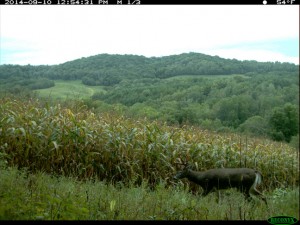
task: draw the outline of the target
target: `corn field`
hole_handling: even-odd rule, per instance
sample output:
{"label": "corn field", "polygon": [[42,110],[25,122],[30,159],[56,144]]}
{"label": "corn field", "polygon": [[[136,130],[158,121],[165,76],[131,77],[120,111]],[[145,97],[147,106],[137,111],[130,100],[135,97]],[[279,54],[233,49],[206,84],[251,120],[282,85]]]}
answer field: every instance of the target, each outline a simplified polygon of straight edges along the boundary
{"label": "corn field", "polygon": [[232,167],[246,167],[258,169],[263,173],[263,187],[273,189],[279,187],[295,186],[299,185],[299,158],[297,150],[283,143],[275,142],[265,139],[249,138],[235,134],[219,134],[207,131],[191,126],[176,127],[167,125],[161,122],[144,119],[138,121],[112,113],[96,114],[79,101],[62,106],[58,103],[52,104],[36,99],[22,100],[15,98],[5,97],[0,100],[0,156],[6,160],[8,165],[28,168],[32,172],[40,171],[55,175],[75,176],[80,179],[91,179],[97,177],[98,179],[114,183],[121,182],[125,184],[132,183],[139,185],[145,181],[154,186],[163,180],[170,185],[174,184],[173,177],[180,166],[178,162],[188,161],[197,170],[204,170],[213,168]]}

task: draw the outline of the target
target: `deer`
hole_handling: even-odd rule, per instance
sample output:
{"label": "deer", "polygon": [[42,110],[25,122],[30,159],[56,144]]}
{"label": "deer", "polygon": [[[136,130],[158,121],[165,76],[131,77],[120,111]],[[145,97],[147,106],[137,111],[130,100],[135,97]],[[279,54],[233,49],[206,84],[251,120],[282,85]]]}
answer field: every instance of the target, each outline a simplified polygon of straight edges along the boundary
{"label": "deer", "polygon": [[236,188],[243,193],[247,200],[251,199],[250,193],[257,196],[262,199],[265,203],[267,205],[266,197],[255,188],[261,183],[263,177],[260,171],[249,168],[223,168],[211,169],[201,172],[191,170],[191,166],[185,166],[185,168],[174,176],[175,179],[181,179],[186,178],[190,181],[200,185],[204,191],[201,196],[205,196],[212,191],[219,190],[223,189]]}

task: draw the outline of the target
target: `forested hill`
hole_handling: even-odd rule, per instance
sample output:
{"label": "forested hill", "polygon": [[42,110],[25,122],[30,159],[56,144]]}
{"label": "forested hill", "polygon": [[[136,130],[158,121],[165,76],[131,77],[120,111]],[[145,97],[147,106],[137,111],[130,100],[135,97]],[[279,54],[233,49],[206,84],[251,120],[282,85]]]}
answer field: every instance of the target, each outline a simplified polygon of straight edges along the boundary
{"label": "forested hill", "polygon": [[84,84],[91,85],[103,85],[108,86],[116,84],[125,79],[148,78],[166,78],[179,75],[223,75],[236,74],[259,73],[266,73],[275,71],[286,72],[294,72],[299,71],[299,66],[291,63],[269,62],[258,62],[253,60],[249,61],[241,61],[234,59],[225,59],[217,56],[213,56],[197,53],[184,53],[184,54],[160,57],[154,57],[148,58],[143,56],[131,55],[114,55],[104,54],[83,58],[57,65],[49,66],[44,65],[38,66],[34,66],[28,65],[24,66],[16,65],[0,65],[0,81],[20,81],[20,78],[33,79],[43,79],[40,83],[45,82],[45,78],[53,80],[57,79],[70,80],[76,80],[80,79]]}
{"label": "forested hill", "polygon": [[[169,124],[191,124],[206,129],[221,131],[234,131],[266,137],[276,140],[297,143],[299,112],[299,65],[275,62],[239,61],[196,53],[187,53],[178,55],[148,58],[143,56],[129,55],[115,55],[103,54],[75,60],[58,65],[48,66],[44,65],[36,66],[4,65],[0,66],[0,95],[10,93],[14,94],[31,93],[27,90],[45,89],[53,86],[45,96],[51,96],[56,91],[61,99],[66,91],[76,97],[75,91],[65,84],[76,83],[72,88],[77,89],[81,98],[86,89],[89,97],[85,97],[85,104],[97,111],[117,112],[136,119],[147,117],[152,120],[165,121]],[[64,83],[60,90],[57,83]]]}

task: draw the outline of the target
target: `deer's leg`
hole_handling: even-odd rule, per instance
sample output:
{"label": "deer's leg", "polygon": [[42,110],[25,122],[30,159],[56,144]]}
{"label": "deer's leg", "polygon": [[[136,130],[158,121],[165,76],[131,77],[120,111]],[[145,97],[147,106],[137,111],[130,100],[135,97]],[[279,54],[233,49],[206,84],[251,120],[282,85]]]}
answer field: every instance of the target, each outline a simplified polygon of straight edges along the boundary
{"label": "deer's leg", "polygon": [[244,189],[242,192],[244,195],[247,201],[250,201],[252,199],[250,195],[250,189]]}
{"label": "deer's leg", "polygon": [[251,194],[255,195],[261,198],[265,203],[267,205],[266,197],[260,192],[255,188],[254,187],[251,191]]}
{"label": "deer's leg", "polygon": [[221,193],[219,189],[216,190],[217,200],[218,204],[220,204],[222,199],[222,197]]}
{"label": "deer's leg", "polygon": [[204,197],[210,193],[212,191],[213,187],[207,186],[204,188],[203,187],[204,192],[202,194],[203,198]]}

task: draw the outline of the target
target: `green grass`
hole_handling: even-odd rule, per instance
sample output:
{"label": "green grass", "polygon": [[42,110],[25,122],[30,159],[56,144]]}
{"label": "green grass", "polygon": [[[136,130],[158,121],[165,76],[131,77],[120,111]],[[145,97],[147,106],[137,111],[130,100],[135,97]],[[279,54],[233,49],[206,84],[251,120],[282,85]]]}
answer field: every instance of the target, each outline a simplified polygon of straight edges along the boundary
{"label": "green grass", "polygon": [[258,169],[263,175],[264,179],[262,189],[271,189],[299,185],[299,164],[297,151],[286,144],[263,139],[246,138],[240,135],[232,134],[218,134],[190,126],[174,127],[155,121],[150,122],[146,119],[140,120],[133,120],[116,114],[112,112],[104,113],[96,113],[88,108],[82,103],[78,101],[68,101],[68,106],[56,103],[52,105],[47,102],[31,99],[31,100],[3,98],[0,102],[0,140],[0,154],[2,151],[10,166],[17,165],[21,168],[26,167],[34,172],[41,171],[54,174],[75,176],[82,179],[88,179],[96,177],[112,182],[118,182],[129,183],[134,181],[139,185],[144,179],[152,185],[156,185],[162,180],[167,181],[169,186],[173,184],[171,179],[175,172],[180,169],[178,162],[187,161],[197,170],[204,170],[213,168],[232,167],[248,167]]}
{"label": "green grass", "polygon": [[81,80],[70,81],[56,80],[55,82],[55,86],[51,88],[45,89],[40,89],[35,91],[39,97],[45,98],[62,99],[60,100],[71,99],[85,99],[89,98],[96,92],[106,92],[103,88],[102,86],[89,86],[82,84]]}
{"label": "green grass", "polygon": [[79,181],[74,178],[61,177],[54,177],[40,172],[32,175],[24,170],[19,170],[13,167],[3,167],[3,163],[0,169],[0,220],[261,220],[266,221],[270,216],[285,215],[292,216],[299,219],[299,193],[297,189],[282,190],[267,194],[268,206],[256,199],[251,202],[245,201],[243,195],[233,189],[221,192],[221,197],[218,202],[216,193],[212,193],[205,197],[202,197],[197,194],[191,194],[180,182],[176,185],[172,187],[166,187],[162,181],[152,192],[145,183],[138,187],[132,186],[125,186],[120,183],[116,185],[98,181]]}
{"label": "green grass", "polygon": [[[299,169],[298,153],[286,144],[263,139],[246,138],[233,134],[220,135],[189,126],[173,127],[154,121],[134,120],[112,113],[95,113],[78,101],[68,101],[68,105],[52,104],[36,99],[13,98],[5,97],[0,100],[0,220],[20,219],[71,220],[142,220],[224,220],[228,219],[241,220],[267,220],[270,216],[285,215],[299,218]],[[259,169],[264,177],[261,189],[268,200],[268,207],[258,200],[248,203],[241,194],[233,190],[226,191],[220,202],[216,202],[216,194],[201,197],[190,193],[189,189],[198,194],[199,190],[185,180],[173,181],[174,173],[180,169],[177,163],[185,159],[197,170],[226,167],[249,167]]]}

